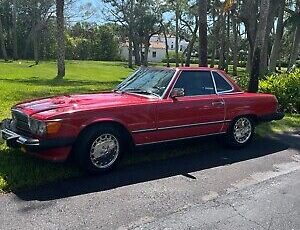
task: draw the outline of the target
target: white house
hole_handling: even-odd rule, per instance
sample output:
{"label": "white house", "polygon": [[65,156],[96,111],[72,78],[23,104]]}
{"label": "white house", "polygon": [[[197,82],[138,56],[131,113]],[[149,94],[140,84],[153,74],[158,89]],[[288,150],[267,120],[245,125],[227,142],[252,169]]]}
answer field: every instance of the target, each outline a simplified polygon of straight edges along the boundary
{"label": "white house", "polygon": [[[168,36],[167,38],[167,42],[169,50],[171,51],[175,51],[175,45],[176,37],[174,36]],[[165,44],[165,39],[163,35],[157,34],[158,35],[153,35],[150,40],[150,42],[160,42],[164,44]],[[188,42],[184,40],[180,40],[179,43],[179,51],[182,52],[187,48],[189,43]]]}
{"label": "white house", "polygon": [[[148,61],[151,62],[160,62],[165,58],[166,54],[166,48],[164,36],[160,35],[156,35],[152,36],[150,40],[150,45],[148,55]],[[120,50],[120,55],[122,59],[127,60],[128,60],[129,50],[128,52],[128,47],[129,47],[128,43],[125,43],[121,45]],[[169,51],[175,51],[175,37],[171,36],[170,35],[167,39],[167,40]],[[181,40],[179,43],[179,51],[182,52],[186,49],[188,45],[188,41]],[[133,59],[134,61],[134,57],[133,55]]]}

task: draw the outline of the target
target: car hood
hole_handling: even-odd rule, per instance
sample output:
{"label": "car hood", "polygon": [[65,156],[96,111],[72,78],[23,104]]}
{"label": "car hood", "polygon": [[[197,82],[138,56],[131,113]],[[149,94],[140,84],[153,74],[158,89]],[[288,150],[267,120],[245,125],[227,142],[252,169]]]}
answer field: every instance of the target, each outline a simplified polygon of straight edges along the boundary
{"label": "car hood", "polygon": [[142,96],[132,94],[110,93],[99,93],[97,94],[86,94],[70,95],[58,96],[54,97],[35,100],[18,104],[13,108],[20,110],[30,116],[37,115],[42,115],[46,117],[51,115],[52,116],[58,114],[75,111],[76,110],[97,109],[111,107],[140,103],[144,101],[153,100],[153,99]]}

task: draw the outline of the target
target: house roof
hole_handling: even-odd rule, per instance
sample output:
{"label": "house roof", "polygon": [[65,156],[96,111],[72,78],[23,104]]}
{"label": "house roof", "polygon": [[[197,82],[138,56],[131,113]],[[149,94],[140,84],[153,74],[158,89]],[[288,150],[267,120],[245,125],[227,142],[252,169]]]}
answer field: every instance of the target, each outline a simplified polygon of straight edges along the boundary
{"label": "house roof", "polygon": [[[150,48],[157,49],[165,49],[165,44],[162,42],[150,42]],[[120,46],[125,47],[129,47],[129,43],[127,42],[124,43]]]}
{"label": "house roof", "polygon": [[150,47],[156,49],[165,49],[165,44],[162,42],[150,42]]}

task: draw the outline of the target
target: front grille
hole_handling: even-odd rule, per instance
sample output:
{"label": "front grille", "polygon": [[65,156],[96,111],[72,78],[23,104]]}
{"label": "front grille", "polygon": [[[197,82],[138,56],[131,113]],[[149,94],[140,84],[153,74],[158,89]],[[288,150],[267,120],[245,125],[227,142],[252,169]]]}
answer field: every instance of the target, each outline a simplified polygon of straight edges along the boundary
{"label": "front grille", "polygon": [[20,111],[18,110],[12,110],[12,116],[14,125],[17,131],[20,131],[22,133],[29,134],[30,132],[30,128],[28,122],[28,116]]}

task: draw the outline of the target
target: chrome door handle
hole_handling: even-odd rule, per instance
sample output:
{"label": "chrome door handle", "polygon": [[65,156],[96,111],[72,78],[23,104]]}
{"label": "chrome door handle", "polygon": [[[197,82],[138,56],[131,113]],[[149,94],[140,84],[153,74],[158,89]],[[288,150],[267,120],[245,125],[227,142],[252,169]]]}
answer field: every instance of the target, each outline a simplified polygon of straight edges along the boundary
{"label": "chrome door handle", "polygon": [[212,105],[215,106],[219,105],[223,105],[226,104],[222,101],[218,101],[216,102],[212,102]]}

